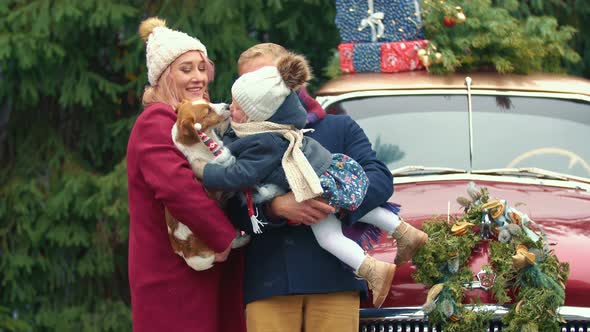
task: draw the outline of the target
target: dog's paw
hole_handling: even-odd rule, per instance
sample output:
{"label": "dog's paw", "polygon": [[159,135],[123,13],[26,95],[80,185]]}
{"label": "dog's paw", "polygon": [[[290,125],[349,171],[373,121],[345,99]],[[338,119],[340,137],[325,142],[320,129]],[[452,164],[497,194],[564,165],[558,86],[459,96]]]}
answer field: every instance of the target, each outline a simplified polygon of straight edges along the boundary
{"label": "dog's paw", "polygon": [[235,164],[235,156],[232,155],[230,150],[226,148],[224,148],[221,154],[212,160],[211,161],[212,163],[221,165],[222,166],[227,167],[232,165]]}

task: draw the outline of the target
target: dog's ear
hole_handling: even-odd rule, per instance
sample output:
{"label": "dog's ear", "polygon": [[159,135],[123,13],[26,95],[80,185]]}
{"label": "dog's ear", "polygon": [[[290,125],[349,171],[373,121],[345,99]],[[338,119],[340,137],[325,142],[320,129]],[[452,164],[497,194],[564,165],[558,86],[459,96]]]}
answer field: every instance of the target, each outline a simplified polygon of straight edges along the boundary
{"label": "dog's ear", "polygon": [[197,137],[196,132],[193,123],[190,119],[182,119],[181,122],[180,128],[182,136],[186,138],[193,139],[197,139],[198,141],[198,135]]}

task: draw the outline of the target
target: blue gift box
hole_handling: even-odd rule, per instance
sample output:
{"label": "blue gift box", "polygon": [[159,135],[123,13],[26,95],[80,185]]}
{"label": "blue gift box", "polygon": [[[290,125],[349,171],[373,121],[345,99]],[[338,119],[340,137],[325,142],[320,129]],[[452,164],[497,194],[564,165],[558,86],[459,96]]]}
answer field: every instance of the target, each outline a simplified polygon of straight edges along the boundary
{"label": "blue gift box", "polygon": [[335,22],[339,30],[340,36],[343,43],[350,42],[393,42],[424,39],[423,25],[418,0],[336,0],[336,15]]}
{"label": "blue gift box", "polygon": [[356,72],[381,72],[381,45],[378,43],[362,43],[360,44],[355,44],[353,56],[353,65]]}

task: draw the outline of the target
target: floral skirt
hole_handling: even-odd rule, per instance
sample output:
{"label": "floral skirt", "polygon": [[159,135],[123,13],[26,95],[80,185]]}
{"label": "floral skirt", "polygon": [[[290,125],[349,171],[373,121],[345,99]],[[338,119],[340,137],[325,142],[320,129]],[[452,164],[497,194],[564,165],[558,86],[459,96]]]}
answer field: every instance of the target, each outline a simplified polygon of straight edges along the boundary
{"label": "floral skirt", "polygon": [[323,197],[328,200],[329,204],[334,207],[352,211],[356,210],[360,205],[364,199],[369,185],[369,180],[361,165],[358,162],[346,155],[337,153],[332,155],[332,162],[328,169],[320,176],[320,182],[324,190]]}

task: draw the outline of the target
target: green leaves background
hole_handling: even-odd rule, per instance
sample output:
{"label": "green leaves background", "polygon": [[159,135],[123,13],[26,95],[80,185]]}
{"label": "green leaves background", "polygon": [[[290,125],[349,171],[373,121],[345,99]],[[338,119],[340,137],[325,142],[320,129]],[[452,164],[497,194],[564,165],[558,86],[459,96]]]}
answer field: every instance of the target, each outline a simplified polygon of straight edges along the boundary
{"label": "green leaves background", "polygon": [[[167,20],[170,27],[195,35],[207,45],[210,56],[216,63],[216,79],[211,86],[211,97],[217,101],[230,101],[229,87],[236,76],[236,60],[243,50],[261,41],[276,42],[307,56],[314,68],[315,78],[311,85],[312,91],[327,79],[323,71],[340,40],[334,23],[335,5],[333,0],[250,0],[180,1],[158,0],[149,1],[77,0],[2,0],[0,4],[0,331],[129,331],[131,326],[130,305],[127,275],[127,247],[128,223],[125,154],[129,132],[141,109],[140,100],[147,78],[145,67],[145,45],[136,34],[139,23],[147,17],[158,16]],[[590,5],[583,1],[521,1],[513,10],[514,15],[549,14],[581,31],[574,39],[574,48],[585,57],[582,63],[570,69],[572,73],[589,76],[588,28],[581,23],[587,21]]]}

